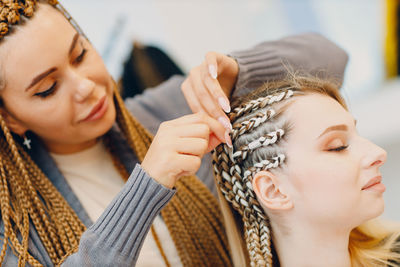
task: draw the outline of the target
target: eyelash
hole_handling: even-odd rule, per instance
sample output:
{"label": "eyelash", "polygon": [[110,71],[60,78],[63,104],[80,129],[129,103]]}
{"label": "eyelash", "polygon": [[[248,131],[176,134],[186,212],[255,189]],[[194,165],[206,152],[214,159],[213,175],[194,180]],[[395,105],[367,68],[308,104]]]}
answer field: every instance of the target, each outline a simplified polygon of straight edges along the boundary
{"label": "eyelash", "polygon": [[45,98],[53,94],[53,92],[54,94],[56,89],[57,83],[58,82],[54,82],[50,88],[42,92],[36,93],[35,96],[38,96],[42,98]]}
{"label": "eyelash", "polygon": [[344,146],[341,146],[336,148],[330,149],[327,151],[334,152],[340,152],[348,148],[348,145]]}
{"label": "eyelash", "polygon": [[[38,96],[42,98],[46,98],[46,97],[50,96],[55,93],[56,88],[57,84],[57,82],[54,82],[50,88],[42,92],[36,93],[35,96]],[[78,64],[82,62],[86,53],[87,53],[87,49],[83,49],[81,54],[74,60],[75,61],[73,62]]]}
{"label": "eyelash", "polygon": [[83,61],[85,54],[86,56],[87,49],[83,49],[81,54],[74,60],[74,63],[81,63]]}

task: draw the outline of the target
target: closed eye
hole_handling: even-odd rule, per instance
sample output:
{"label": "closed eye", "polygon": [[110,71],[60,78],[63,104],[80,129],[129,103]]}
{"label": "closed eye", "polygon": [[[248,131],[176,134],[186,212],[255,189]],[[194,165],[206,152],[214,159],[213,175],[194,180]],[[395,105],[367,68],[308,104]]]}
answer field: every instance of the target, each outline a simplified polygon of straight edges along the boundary
{"label": "closed eye", "polygon": [[87,49],[83,49],[81,54],[75,59],[73,63],[76,64],[78,64],[82,62],[84,58],[86,53],[87,53]]}
{"label": "closed eye", "polygon": [[35,95],[34,93],[34,96],[38,96],[42,98],[45,98],[53,94],[56,90],[57,82],[54,82],[50,88],[44,91],[36,93]]}
{"label": "closed eye", "polygon": [[344,150],[348,148],[348,145],[344,146],[340,146],[336,148],[328,149],[328,151],[335,152],[339,152]]}

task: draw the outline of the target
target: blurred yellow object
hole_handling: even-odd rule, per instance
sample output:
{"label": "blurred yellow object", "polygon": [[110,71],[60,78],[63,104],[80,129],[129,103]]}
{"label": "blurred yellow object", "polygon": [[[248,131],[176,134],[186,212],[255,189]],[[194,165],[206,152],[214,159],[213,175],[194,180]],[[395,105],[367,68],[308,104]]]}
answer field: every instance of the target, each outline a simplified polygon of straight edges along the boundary
{"label": "blurred yellow object", "polygon": [[398,16],[399,0],[386,0],[386,25],[385,48],[385,60],[386,78],[392,78],[398,76],[398,20]]}

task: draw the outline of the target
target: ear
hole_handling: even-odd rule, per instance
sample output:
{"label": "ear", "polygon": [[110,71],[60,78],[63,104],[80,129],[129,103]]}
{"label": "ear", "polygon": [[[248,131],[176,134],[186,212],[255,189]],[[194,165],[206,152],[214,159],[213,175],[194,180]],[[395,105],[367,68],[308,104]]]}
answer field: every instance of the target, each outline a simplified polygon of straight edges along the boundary
{"label": "ear", "polygon": [[268,171],[259,171],[253,178],[252,184],[253,190],[257,196],[260,203],[265,207],[271,210],[288,210],[293,208],[293,203],[287,194],[282,190],[282,186],[280,185],[278,180],[276,176],[272,173]]}
{"label": "ear", "polygon": [[20,136],[24,135],[27,130],[28,130],[23,124],[11,115],[8,111],[3,108],[5,107],[0,107],[0,113],[4,119],[7,126],[12,132]]}

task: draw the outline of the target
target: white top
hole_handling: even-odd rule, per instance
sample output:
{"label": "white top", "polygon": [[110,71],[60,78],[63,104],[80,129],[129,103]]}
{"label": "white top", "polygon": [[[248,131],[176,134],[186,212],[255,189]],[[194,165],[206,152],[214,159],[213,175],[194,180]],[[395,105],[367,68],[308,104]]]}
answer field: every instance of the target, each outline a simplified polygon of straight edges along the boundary
{"label": "white top", "polygon": [[[107,151],[102,142],[98,142],[96,145],[83,151],[67,155],[63,155],[51,153],[57,165],[88,214],[92,221],[96,221],[108,205],[123,187],[124,181],[113,164],[111,156]],[[144,241],[143,246],[139,254],[136,266],[141,267],[166,266],[152,235],[150,230]],[[164,251],[171,266],[182,266],[178,253],[166,226],[160,215],[156,217],[153,225],[162,245]]]}

